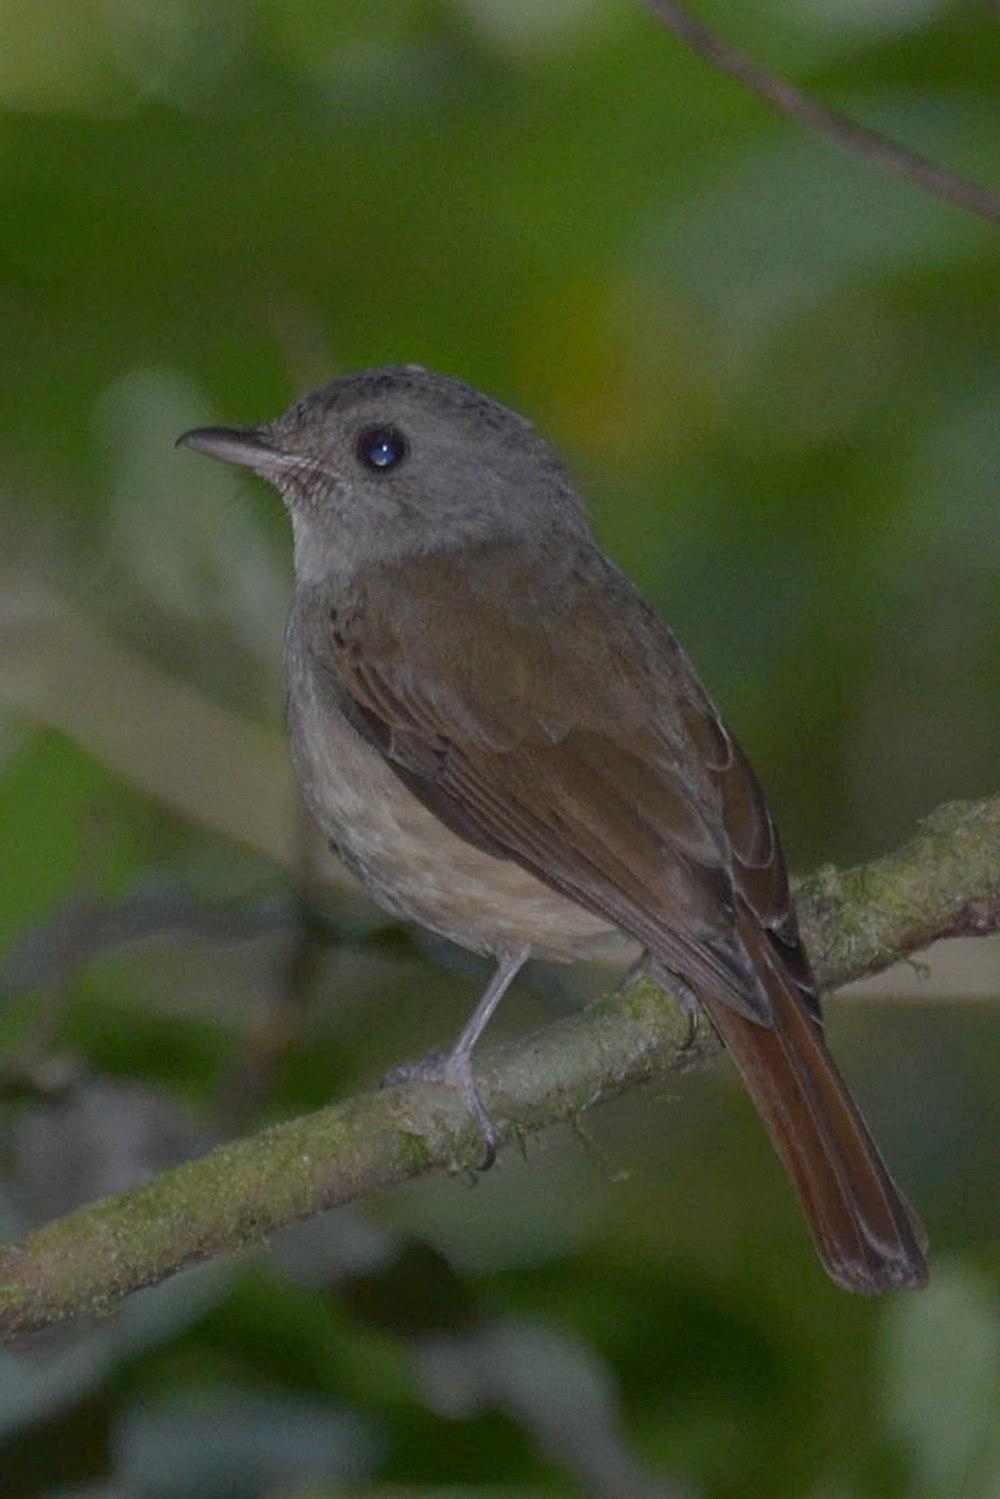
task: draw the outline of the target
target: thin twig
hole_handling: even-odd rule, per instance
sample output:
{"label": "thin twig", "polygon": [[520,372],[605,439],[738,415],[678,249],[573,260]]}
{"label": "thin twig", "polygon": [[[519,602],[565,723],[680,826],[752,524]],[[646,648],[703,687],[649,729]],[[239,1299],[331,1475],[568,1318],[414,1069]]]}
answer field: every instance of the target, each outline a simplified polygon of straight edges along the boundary
{"label": "thin twig", "polygon": [[648,8],[658,20],[694,52],[789,117],[811,129],[818,130],[842,146],[865,157],[895,175],[928,190],[987,221],[1000,224],[1000,193],[943,167],[927,157],[808,96],[790,82],[765,70],[717,35],[676,0],[644,0]]}

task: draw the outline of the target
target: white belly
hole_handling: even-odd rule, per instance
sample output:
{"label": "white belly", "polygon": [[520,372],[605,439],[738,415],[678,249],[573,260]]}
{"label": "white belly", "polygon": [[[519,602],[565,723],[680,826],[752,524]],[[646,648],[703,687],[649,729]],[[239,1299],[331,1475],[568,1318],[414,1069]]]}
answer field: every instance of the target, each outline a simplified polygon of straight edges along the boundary
{"label": "white belly", "polygon": [[558,961],[581,959],[626,961],[638,954],[638,946],[611,926],[550,889],[514,863],[488,855],[451,832],[405,786],[325,696],[321,702],[308,676],[299,678],[289,715],[294,758],[305,797],[320,827],[344,861],[384,907],[406,919],[413,920],[471,950],[494,956],[529,947],[536,957]]}

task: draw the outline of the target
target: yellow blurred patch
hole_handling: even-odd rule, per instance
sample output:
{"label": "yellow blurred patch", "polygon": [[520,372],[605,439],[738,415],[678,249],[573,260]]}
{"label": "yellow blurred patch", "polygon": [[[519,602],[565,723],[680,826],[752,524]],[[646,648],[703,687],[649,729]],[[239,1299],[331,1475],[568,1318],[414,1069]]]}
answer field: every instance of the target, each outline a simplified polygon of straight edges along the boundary
{"label": "yellow blurred patch", "polygon": [[525,385],[542,393],[535,412],[540,423],[596,459],[639,468],[653,456],[676,456],[711,419],[713,406],[706,372],[696,355],[692,329],[680,305],[635,279],[614,281],[575,280],[536,311],[523,344],[522,363]]}

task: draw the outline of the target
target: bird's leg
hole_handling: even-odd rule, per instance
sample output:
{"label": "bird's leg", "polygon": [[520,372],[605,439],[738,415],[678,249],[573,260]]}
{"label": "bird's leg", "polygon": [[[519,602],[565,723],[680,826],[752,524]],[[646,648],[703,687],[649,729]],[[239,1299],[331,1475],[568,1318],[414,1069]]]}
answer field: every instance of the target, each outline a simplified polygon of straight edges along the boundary
{"label": "bird's leg", "polygon": [[414,1079],[445,1083],[457,1089],[464,1099],[474,1119],[484,1147],[483,1170],[492,1165],[496,1157],[498,1134],[483,1105],[477,1090],[472,1064],[474,1048],[504,995],[530,955],[528,948],[515,953],[500,955],[493,976],[450,1052],[446,1054],[435,1054],[420,1062],[393,1069],[384,1080],[386,1085]]}

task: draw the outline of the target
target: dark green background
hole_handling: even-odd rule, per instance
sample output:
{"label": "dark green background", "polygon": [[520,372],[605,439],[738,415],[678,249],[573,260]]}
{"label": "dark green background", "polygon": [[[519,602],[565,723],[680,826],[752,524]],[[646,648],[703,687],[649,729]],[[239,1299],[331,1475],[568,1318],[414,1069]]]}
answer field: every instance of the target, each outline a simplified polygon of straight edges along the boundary
{"label": "dark green background", "polygon": [[[794,867],[867,857],[898,842],[940,801],[996,790],[1000,688],[1000,263],[996,230],[801,132],[682,51],[638,6],[610,0],[483,0],[350,4],[340,0],[0,0],[0,505],[0,840],[0,933],[9,947],[3,1047],[10,1058],[59,999],[51,1046],[85,1068],[71,1102],[10,1099],[5,1130],[10,1231],[171,1156],[173,1131],[206,1128],[252,1021],[287,980],[288,940],[171,933],[73,962],[74,936],[153,887],[231,916],[288,905],[284,875],[131,787],[126,722],[117,773],[90,756],[29,684],[19,629],[57,598],[169,677],[278,733],[280,630],[289,570],[284,520],[268,493],[170,446],[185,426],[273,416],[307,385],[364,365],[410,360],[468,379],[529,414],[568,456],[603,542],[674,625],[762,772]],[[11,1494],[321,1495],[344,1483],[374,1492],[641,1493],[639,1470],[703,1496],[969,1496],[999,1492],[998,1054],[996,941],[973,947],[922,982],[903,969],[875,999],[831,1004],[831,1032],[886,1152],[929,1224],[936,1274],[930,1292],[876,1307],[848,1300],[821,1279],[785,1185],[729,1072],[673,1082],[587,1120],[594,1138],[548,1137],[475,1187],[434,1180],[325,1224],[293,1255],[202,1274],[139,1302],[116,1327],[0,1358],[0,1479]],[[763,1],[702,11],[754,54],[847,111],[982,180],[1000,182],[998,14],[985,3]],[[374,930],[368,910],[349,900],[332,913],[351,941],[316,963],[313,1011],[263,1117],[281,1117],[361,1085],[454,1032],[481,976]],[[498,1030],[539,1024],[569,992],[544,976],[511,1002]],[[99,654],[64,690],[99,715],[111,662]],[[85,897],[65,954],[44,929],[26,965],[25,938]],[[477,1411],[469,1347],[494,1381]],[[197,780],[205,746],[192,739],[186,774]],[[376,1263],[382,1300],[358,1293]]]}

